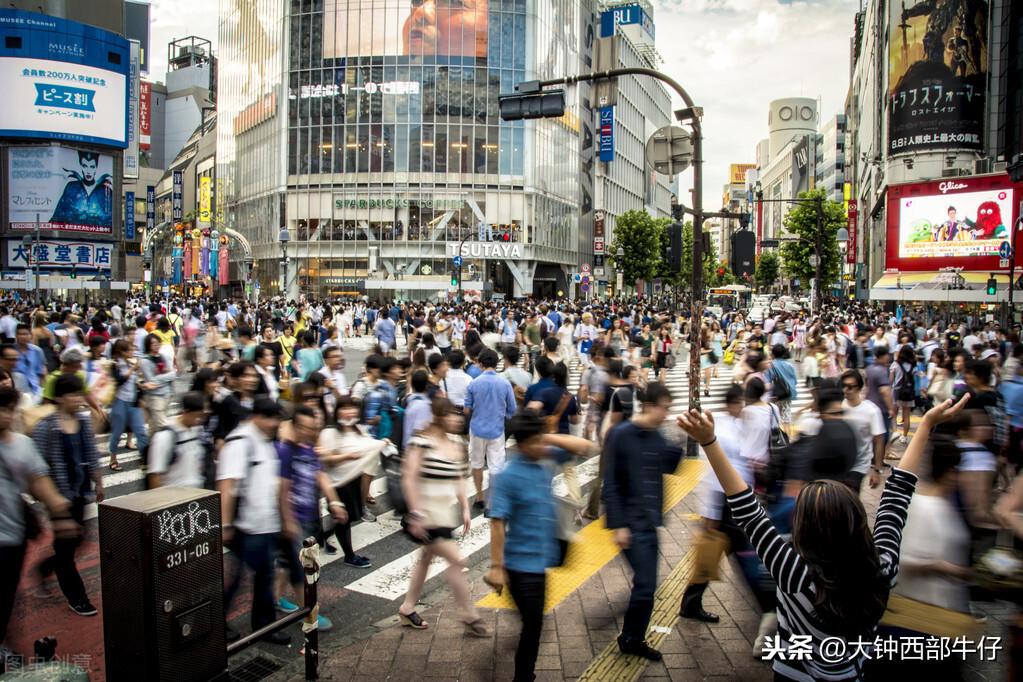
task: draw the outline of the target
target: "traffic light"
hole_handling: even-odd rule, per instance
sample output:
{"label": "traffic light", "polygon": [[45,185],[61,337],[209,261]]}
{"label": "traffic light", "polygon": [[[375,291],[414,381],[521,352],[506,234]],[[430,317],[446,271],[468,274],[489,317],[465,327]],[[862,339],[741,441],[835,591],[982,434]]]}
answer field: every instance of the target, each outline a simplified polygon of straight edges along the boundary
{"label": "traffic light", "polygon": [[717,269],[717,273],[718,277],[723,277],[725,274],[725,268],[719,266]]}
{"label": "traffic light", "polygon": [[76,264],[72,264],[70,276],[71,279],[76,279],[77,277],[77,266]]}
{"label": "traffic light", "polygon": [[505,121],[544,118],[559,118],[564,115],[565,105],[565,98],[563,89],[542,91],[539,81],[527,81],[515,86],[516,94],[499,95],[499,107],[501,119]]}
{"label": "traffic light", "polygon": [[460,279],[460,268],[456,268],[451,274],[451,278],[450,285],[453,287],[458,287]]}
{"label": "traffic light", "polygon": [[997,295],[997,279],[994,277],[989,277],[987,280],[986,291],[987,295],[992,296]]}
{"label": "traffic light", "polygon": [[683,230],[682,224],[678,222],[674,222],[667,227],[668,231],[668,243],[664,259],[668,266],[670,272],[678,272],[682,269],[683,249],[683,240],[682,236]]}

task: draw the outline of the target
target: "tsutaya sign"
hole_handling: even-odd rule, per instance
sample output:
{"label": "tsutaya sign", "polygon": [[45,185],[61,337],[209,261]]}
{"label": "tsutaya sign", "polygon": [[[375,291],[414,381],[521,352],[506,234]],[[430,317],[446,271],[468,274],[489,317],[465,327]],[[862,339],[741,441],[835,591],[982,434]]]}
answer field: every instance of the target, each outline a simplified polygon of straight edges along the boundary
{"label": "tsutaya sign", "polygon": [[458,244],[448,243],[447,248],[448,255],[452,257],[457,256],[473,258],[517,260],[523,257],[521,244],[513,243],[468,242],[462,243],[460,250]]}

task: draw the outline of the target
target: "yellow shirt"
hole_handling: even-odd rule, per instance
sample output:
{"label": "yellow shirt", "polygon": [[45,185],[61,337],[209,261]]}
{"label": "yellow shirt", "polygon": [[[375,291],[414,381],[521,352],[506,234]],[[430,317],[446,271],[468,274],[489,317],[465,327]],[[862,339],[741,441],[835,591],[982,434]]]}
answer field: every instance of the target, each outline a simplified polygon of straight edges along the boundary
{"label": "yellow shirt", "polygon": [[294,348],[296,341],[295,336],[290,336],[282,335],[277,340],[280,344],[282,348],[282,358],[285,363],[290,363],[294,355]]}
{"label": "yellow shirt", "polygon": [[158,337],[161,341],[161,344],[169,345],[173,347],[174,343],[174,336],[175,336],[173,331],[166,331],[154,330],[152,333]]}

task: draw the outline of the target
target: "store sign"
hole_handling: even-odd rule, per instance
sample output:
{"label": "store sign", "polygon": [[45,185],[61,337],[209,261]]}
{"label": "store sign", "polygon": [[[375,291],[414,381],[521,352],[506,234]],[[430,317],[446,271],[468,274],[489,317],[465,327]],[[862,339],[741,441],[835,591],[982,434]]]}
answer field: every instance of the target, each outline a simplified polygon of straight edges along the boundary
{"label": "store sign", "polygon": [[522,246],[516,243],[484,242],[462,242],[460,250],[458,244],[447,243],[447,255],[451,257],[460,256],[466,258],[502,259],[507,260],[519,260],[523,258]]}
{"label": "store sign", "polygon": [[605,219],[606,215],[604,210],[596,210],[594,213],[594,238],[605,238]]}
{"label": "store sign", "polygon": [[172,197],[172,220],[178,221],[183,219],[183,180],[182,171],[174,169],[173,174]]}
{"label": "store sign", "polygon": [[8,212],[11,230],[35,230],[38,215],[41,230],[56,230],[102,234],[112,234],[112,212],[114,197],[113,158],[107,154],[56,146],[24,146],[9,148],[8,193]]}
{"label": "store sign", "polygon": [[202,176],[199,180],[199,221],[200,225],[208,226],[211,221],[212,199],[212,178],[209,176]]}
{"label": "store sign", "polygon": [[653,39],[654,35],[654,25],[652,19],[643,10],[640,4],[633,4],[613,8],[603,12],[600,18],[601,26],[600,33],[601,37],[609,37],[613,35],[617,26],[640,25]]}
{"label": "store sign", "polygon": [[605,242],[603,237],[595,237],[593,241],[593,253],[597,255],[603,255],[605,252]]}
{"label": "store sign", "polygon": [[358,291],[366,291],[366,281],[364,278],[350,277],[324,277],[319,281],[326,286],[336,287],[342,289]]}
{"label": "store sign", "polygon": [[155,226],[155,186],[147,186],[146,191],[146,233],[147,235],[151,234]]}
{"label": "store sign", "polygon": [[140,85],[139,110],[139,143],[140,149],[145,150],[150,149],[151,141],[151,104],[152,84],[141,80]]}
{"label": "store sign", "polygon": [[609,106],[599,108],[599,160],[606,162],[614,161],[614,108]]}
{"label": "store sign", "polygon": [[31,243],[31,249],[18,239],[6,241],[7,265],[11,267],[33,267],[37,265],[44,268],[69,268],[73,265],[77,267],[97,269],[110,269],[114,245],[109,243],[57,240],[45,240]]}
{"label": "store sign", "polygon": [[465,207],[465,201],[461,199],[411,199],[398,197],[392,198],[380,198],[372,199],[341,196],[336,196],[334,200],[335,209],[394,209],[414,207],[442,210],[457,210]]}
{"label": "store sign", "polygon": [[124,222],[125,228],[124,232],[126,241],[135,241],[135,191],[129,191],[125,193],[125,209]]}
{"label": "store sign", "polygon": [[128,145],[128,98],[129,44],[125,39],[113,33],[75,22],[36,13],[4,8],[0,10],[0,32],[6,37],[0,46],[0,81],[4,86],[4,105],[0,109],[0,137],[25,137],[69,140],[123,148]]}
{"label": "store sign", "polygon": [[130,50],[128,84],[128,118],[127,145],[123,157],[123,177],[133,179],[137,179],[139,175],[139,103],[140,83],[139,79],[140,61],[140,45],[138,41],[130,41]]}
{"label": "store sign", "polygon": [[847,217],[847,229],[849,238],[847,244],[847,264],[856,264],[856,240],[857,236],[856,232],[858,213],[858,205],[856,199],[850,198],[848,202]]}

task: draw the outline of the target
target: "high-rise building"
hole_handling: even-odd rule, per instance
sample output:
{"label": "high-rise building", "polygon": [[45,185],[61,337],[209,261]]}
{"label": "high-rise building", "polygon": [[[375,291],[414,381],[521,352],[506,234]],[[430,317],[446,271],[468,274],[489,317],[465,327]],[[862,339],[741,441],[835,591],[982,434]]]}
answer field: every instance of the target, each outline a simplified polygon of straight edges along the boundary
{"label": "high-rise building", "polygon": [[758,206],[756,221],[758,244],[760,239],[776,239],[784,236],[783,219],[793,205],[782,200],[797,198],[799,193],[811,189],[814,176],[815,146],[819,114],[816,99],[799,97],[775,100],[770,103],[768,120],[769,136],[767,143],[758,144],[758,187],[765,201]]}
{"label": "high-rise building", "polygon": [[[1005,128],[1018,96],[1018,78],[1014,78],[1009,41],[1017,3],[1000,0],[979,4],[955,0],[907,5],[869,0],[856,16],[852,44],[852,79],[847,101],[849,141],[846,157],[846,182],[851,183],[848,263],[855,267],[857,295],[872,300],[994,303],[1007,298],[1009,234],[1018,214],[1023,187],[1012,183],[1006,172],[1006,144],[1013,133]],[[986,294],[986,283],[992,272],[1000,283],[996,297]]]}
{"label": "high-rise building", "polygon": [[828,200],[840,202],[844,201],[846,125],[846,116],[840,113],[823,124],[816,140],[816,152],[815,171],[816,187],[825,189]]}
{"label": "high-rise building", "polygon": [[[590,71],[598,18],[591,0],[487,0],[425,7],[409,0],[326,0],[315,3],[231,3],[220,19],[218,95],[217,203],[227,225],[250,238],[263,295],[308,293],[317,296],[361,291],[372,296],[435,296],[453,291],[454,256],[462,258],[461,285],[466,292],[552,295],[568,289],[569,276],[593,247],[595,135],[591,86],[566,87],[567,105],[563,118],[504,123],[498,113],[498,94],[512,92],[516,83]],[[286,260],[280,237],[288,237]]]}
{"label": "high-rise building", "polygon": [[137,174],[137,147],[129,105],[138,74],[130,43],[124,36],[124,0],[97,0],[86,3],[17,1],[0,10],[0,88],[6,97],[0,111],[0,153],[4,175],[0,183],[0,234],[3,238],[3,276],[0,287],[50,290],[51,295],[79,295],[84,288],[126,288],[124,250],[122,187],[130,154]]}

